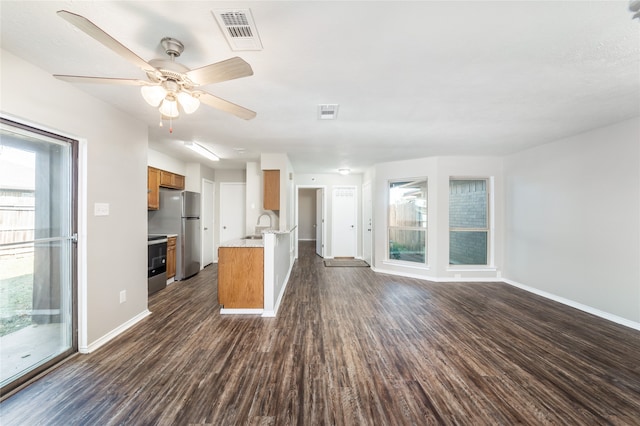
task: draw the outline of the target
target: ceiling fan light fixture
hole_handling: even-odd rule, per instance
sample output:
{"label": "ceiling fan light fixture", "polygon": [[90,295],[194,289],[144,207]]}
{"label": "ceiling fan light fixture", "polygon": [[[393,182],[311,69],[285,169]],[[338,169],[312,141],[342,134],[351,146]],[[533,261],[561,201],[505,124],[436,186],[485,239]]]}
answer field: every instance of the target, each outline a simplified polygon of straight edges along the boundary
{"label": "ceiling fan light fixture", "polygon": [[158,107],[165,98],[167,94],[166,90],[161,86],[141,86],[141,93],[145,101],[151,106]]}
{"label": "ceiling fan light fixture", "polygon": [[166,97],[162,102],[159,109],[160,113],[164,116],[171,118],[177,118],[179,115],[177,101],[168,97]]}
{"label": "ceiling fan light fixture", "polygon": [[184,146],[190,149],[202,156],[212,161],[218,161],[221,159],[203,146],[195,142],[185,141]]}
{"label": "ceiling fan light fixture", "polygon": [[186,92],[179,92],[177,96],[178,101],[186,114],[190,114],[196,111],[200,105],[199,99],[190,94]]}

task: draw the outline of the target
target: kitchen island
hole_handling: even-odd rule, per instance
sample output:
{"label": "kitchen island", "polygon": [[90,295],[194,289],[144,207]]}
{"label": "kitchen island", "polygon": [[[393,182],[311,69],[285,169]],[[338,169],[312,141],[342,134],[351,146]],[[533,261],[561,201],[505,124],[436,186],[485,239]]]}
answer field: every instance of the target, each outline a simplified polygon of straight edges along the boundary
{"label": "kitchen island", "polygon": [[289,231],[270,231],[264,233],[261,238],[253,236],[246,238],[228,241],[220,245],[218,252],[218,301],[221,307],[220,314],[259,314],[266,317],[274,317],[278,309],[293,265],[294,255],[293,233]]}

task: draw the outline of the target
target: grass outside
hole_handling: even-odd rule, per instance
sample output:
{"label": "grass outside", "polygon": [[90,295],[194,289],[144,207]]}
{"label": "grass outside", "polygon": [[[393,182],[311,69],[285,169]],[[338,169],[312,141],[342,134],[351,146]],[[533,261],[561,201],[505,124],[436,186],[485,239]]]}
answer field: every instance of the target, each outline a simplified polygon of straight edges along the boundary
{"label": "grass outside", "polygon": [[33,291],[33,264],[34,260],[33,255],[20,257],[4,256],[0,257],[0,337],[17,331],[32,324],[31,316]]}

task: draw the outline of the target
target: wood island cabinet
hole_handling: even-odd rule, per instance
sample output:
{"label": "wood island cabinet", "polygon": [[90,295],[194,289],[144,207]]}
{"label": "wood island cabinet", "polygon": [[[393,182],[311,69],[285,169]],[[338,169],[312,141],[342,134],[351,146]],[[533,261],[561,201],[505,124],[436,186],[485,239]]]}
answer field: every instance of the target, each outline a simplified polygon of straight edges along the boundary
{"label": "wood island cabinet", "polygon": [[169,237],[167,242],[166,263],[166,267],[167,279],[175,277],[176,273],[176,247],[177,237]]}
{"label": "wood island cabinet", "polygon": [[218,303],[227,309],[256,308],[264,308],[264,249],[260,247],[220,247],[218,253]]}
{"label": "wood island cabinet", "polygon": [[280,211],[280,170],[263,170],[263,206],[264,210],[273,210]]}
{"label": "wood island cabinet", "polygon": [[148,167],[148,210],[159,210],[159,196],[160,174],[160,170],[152,167]]}

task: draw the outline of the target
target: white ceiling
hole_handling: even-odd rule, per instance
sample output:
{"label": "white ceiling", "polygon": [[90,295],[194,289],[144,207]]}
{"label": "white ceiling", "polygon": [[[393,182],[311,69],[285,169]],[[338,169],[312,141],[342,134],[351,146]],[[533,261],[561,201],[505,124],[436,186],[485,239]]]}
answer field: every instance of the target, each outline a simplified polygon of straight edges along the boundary
{"label": "white ceiling", "polygon": [[[149,124],[150,148],[187,161],[201,161],[182,146],[181,141],[197,140],[211,147],[223,160],[218,163],[202,162],[214,168],[242,167],[245,161],[258,159],[261,152],[287,153],[297,173],[330,173],[345,166],[358,173],[375,163],[438,155],[503,155],[640,115],[640,22],[633,20],[626,1],[496,1],[444,2],[420,1],[261,1],[257,2],[175,1],[4,1],[0,2],[1,47],[51,73],[146,79],[143,72],[56,15],[61,8],[85,16],[145,60],[164,56],[159,40],[167,35],[183,41],[186,49],[178,61],[193,69],[238,55],[253,66],[253,76],[203,87],[206,91],[257,112],[257,118],[246,121],[203,105],[195,114],[175,120],[173,135],[159,126],[158,112],[144,102],[137,87],[74,84],[78,88]],[[211,13],[212,8],[250,8],[264,48],[260,51],[232,52]],[[339,103],[338,120],[317,120],[317,104]]]}

